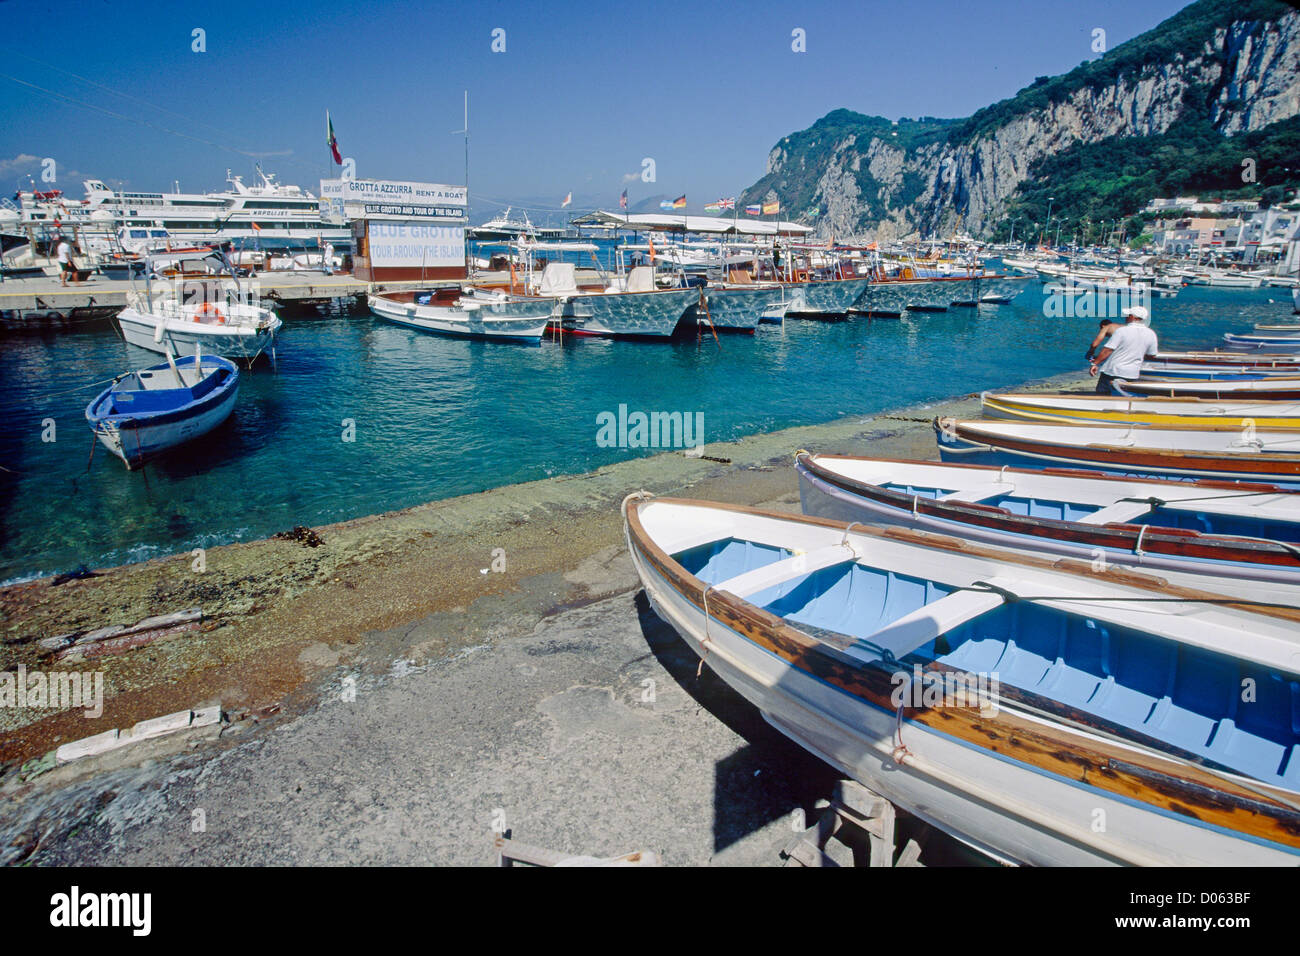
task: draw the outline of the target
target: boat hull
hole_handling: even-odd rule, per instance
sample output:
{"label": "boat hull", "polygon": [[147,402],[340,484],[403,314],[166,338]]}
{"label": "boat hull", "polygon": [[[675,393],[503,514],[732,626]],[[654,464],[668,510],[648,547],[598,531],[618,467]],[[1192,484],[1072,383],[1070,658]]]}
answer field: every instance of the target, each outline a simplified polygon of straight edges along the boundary
{"label": "boat hull", "polygon": [[706,294],[707,316],[700,311],[698,304],[690,306],[685,313],[687,319],[707,328],[710,323],[715,329],[744,332],[752,332],[756,330],[762,314],[767,308],[780,300],[783,290],[778,287],[753,289],[709,289]]}
{"label": "boat hull", "polygon": [[369,306],[377,315],[391,323],[415,330],[448,337],[521,342],[535,344],[539,343],[550,321],[552,305],[547,301],[476,302],[477,308],[467,310],[456,307],[433,306],[393,300],[380,296],[370,296]]}
{"label": "boat hull", "polygon": [[156,320],[153,316],[128,308],[119,313],[118,320],[124,338],[129,344],[160,354],[166,354],[169,350],[173,356],[218,355],[229,358],[250,360],[271,350],[283,321],[278,318],[263,330],[241,330],[235,326],[215,326],[169,319],[164,320],[162,335],[158,335]]}
{"label": "boat hull", "polygon": [[862,279],[814,280],[809,282],[785,284],[786,296],[790,303],[786,313],[788,317],[807,315],[826,315],[841,316],[848,313],[866,289],[868,280]]}
{"label": "boat hull", "polygon": [[623,292],[589,294],[572,296],[567,301],[564,314],[581,319],[578,333],[613,338],[671,338],[689,309],[698,304],[698,289],[673,289],[660,291],[627,293]]}
{"label": "boat hull", "polygon": [[[1270,483],[1289,489],[1300,489],[1300,455],[1255,450],[1241,428],[1229,430],[1242,437],[1240,453],[1225,449],[1188,452],[1162,447],[1140,447],[1145,426],[1132,426],[1124,439],[1132,445],[1116,445],[1113,433],[1124,429],[1078,423],[1015,423],[1020,433],[1001,433],[991,427],[979,428],[977,423],[954,422],[936,419],[934,423],[941,458],[944,462],[1039,468],[1056,467],[1081,468],[1134,477],[1175,478],[1190,480],[1206,479]],[[1102,429],[1093,440],[1067,438],[1063,433],[1058,441],[1047,433],[1063,429],[1075,430]],[[1296,442],[1295,432],[1269,432],[1288,447]],[[1199,433],[1194,430],[1184,431],[1190,441]]]}

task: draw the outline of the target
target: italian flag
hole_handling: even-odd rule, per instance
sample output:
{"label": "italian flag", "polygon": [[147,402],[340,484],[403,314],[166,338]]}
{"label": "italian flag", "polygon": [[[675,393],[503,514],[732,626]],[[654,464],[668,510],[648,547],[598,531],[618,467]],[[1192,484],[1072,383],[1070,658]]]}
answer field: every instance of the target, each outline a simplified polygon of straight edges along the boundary
{"label": "italian flag", "polygon": [[337,140],[329,113],[327,110],[327,143],[331,151],[334,163],[342,166],[343,161],[339,150]]}

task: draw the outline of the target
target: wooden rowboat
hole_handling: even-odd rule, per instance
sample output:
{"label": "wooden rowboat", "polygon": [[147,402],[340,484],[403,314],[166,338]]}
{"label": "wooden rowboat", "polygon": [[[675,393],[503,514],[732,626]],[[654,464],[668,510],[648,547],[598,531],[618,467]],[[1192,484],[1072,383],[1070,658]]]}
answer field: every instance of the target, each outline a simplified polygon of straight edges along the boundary
{"label": "wooden rowboat", "polygon": [[1005,393],[981,395],[984,417],[1018,420],[1095,422],[1187,427],[1253,427],[1269,429],[1300,429],[1300,402],[1224,401],[1205,399],[1179,399],[1160,397],[1127,397],[1084,394]]}
{"label": "wooden rowboat", "polygon": [[1204,588],[1261,601],[1280,601],[1300,608],[1300,494],[1269,485],[1141,480],[1070,470],[1045,471],[886,459],[800,453],[796,458],[803,512],[814,516],[931,531],[1016,550],[1070,557],[1155,573],[1176,585]]}
{"label": "wooden rowboat", "polygon": [[1217,381],[1210,379],[1140,379],[1125,382],[1123,387],[1126,392],[1142,396],[1155,396],[1191,398],[1282,401],[1300,401],[1300,374],[1295,377],[1269,377],[1253,380]]}
{"label": "wooden rowboat", "polygon": [[1030,467],[1083,467],[1111,473],[1139,476],[1267,482],[1300,489],[1300,435],[1293,430],[1268,431],[1237,427],[1218,430],[1145,426],[946,419],[934,420],[942,460],[982,465]]}
{"label": "wooden rowboat", "polygon": [[[1051,561],[901,528],[882,530],[740,507],[635,495],[624,502],[628,548],[651,605],[705,662],[790,739],[932,825],[1001,861],[1026,864],[1293,865],[1300,860],[1300,731],[1294,717],[1300,611],[1245,609],[1210,593],[1176,588],[1147,575],[1112,570],[1098,573],[1082,562]],[[1250,708],[1239,706],[1241,681],[1248,676],[1260,693]]]}

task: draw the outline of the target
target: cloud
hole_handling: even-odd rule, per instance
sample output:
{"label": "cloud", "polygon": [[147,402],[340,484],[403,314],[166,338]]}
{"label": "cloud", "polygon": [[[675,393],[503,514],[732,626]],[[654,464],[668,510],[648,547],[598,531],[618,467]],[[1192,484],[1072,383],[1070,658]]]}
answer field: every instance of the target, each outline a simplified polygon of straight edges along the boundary
{"label": "cloud", "polygon": [[0,159],[0,176],[9,175],[15,172],[25,170],[40,163],[41,158],[30,154],[22,153],[11,159]]}
{"label": "cloud", "polygon": [[623,174],[622,179],[622,183],[629,183],[635,181],[640,178],[641,174],[640,170],[632,173]]}

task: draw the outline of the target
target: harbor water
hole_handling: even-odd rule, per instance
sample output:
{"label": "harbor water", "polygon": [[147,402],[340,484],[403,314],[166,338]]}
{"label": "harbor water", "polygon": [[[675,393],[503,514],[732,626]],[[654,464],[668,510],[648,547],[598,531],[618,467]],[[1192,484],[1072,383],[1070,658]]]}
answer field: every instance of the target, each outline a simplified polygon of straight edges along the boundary
{"label": "harbor water", "polygon": [[[447,339],[402,329],[368,316],[291,319],[280,334],[277,369],[264,364],[243,373],[236,411],[221,428],[132,474],[94,441],[83,412],[107,378],[160,359],[126,344],[108,321],[40,337],[8,337],[0,345],[0,581],[124,563],[272,534],[299,525],[316,526],[518,482],[583,473],[624,458],[661,451],[599,441],[600,419],[626,412],[701,414],[705,445],[755,433],[871,413],[1085,368],[1082,355],[1097,328],[1096,318],[1047,318],[1039,285],[1033,282],[1012,304],[906,316],[901,320],[793,321],[747,334],[659,344],[572,338],[535,347]],[[1287,289],[1234,290],[1190,286],[1174,299],[1155,299],[1153,322],[1164,350],[1213,347],[1224,331],[1246,331],[1256,322],[1286,322],[1292,309]]]}

